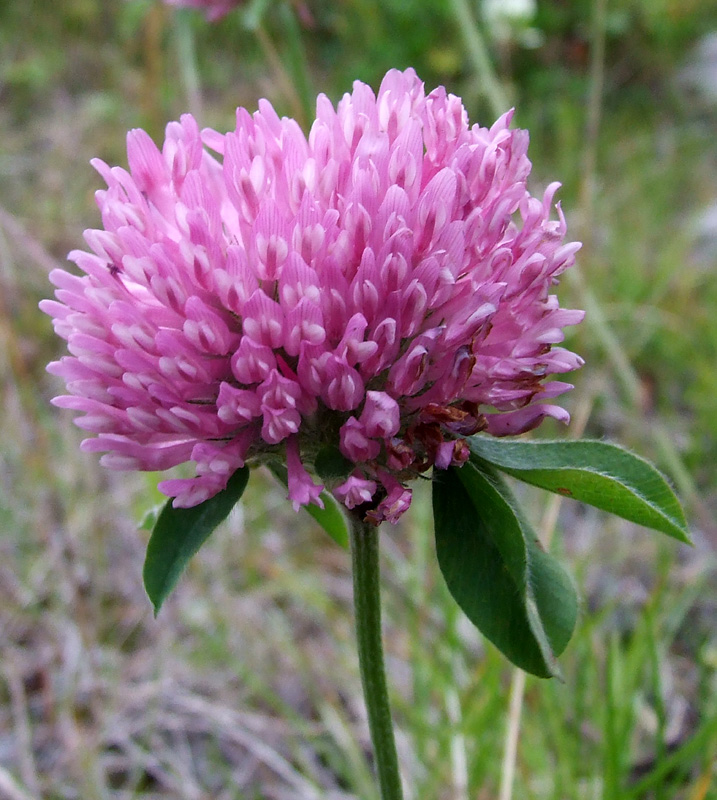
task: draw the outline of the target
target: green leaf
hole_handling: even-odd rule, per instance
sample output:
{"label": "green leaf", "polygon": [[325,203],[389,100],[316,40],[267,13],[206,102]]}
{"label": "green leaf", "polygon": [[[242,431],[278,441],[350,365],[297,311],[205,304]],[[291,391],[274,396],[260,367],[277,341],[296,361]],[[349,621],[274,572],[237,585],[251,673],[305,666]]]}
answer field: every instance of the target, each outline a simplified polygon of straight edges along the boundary
{"label": "green leaf", "polygon": [[489,468],[484,470],[469,462],[461,468],[438,473],[432,490],[437,554],[440,567],[452,596],[476,627],[515,664],[528,672],[544,678],[560,674],[555,657],[564,650],[572,634],[577,617],[578,603],[572,582],[557,561],[542,549],[534,533],[517,508],[516,502],[502,480]]}
{"label": "green leaf", "polygon": [[[320,498],[324,504],[323,509],[313,503],[303,507],[335,542],[344,549],[348,549],[350,532],[348,522],[345,516],[342,506],[330,492],[325,490],[320,493]],[[286,486],[288,485],[287,471],[283,465],[272,463],[269,467],[271,471],[280,482]]]}
{"label": "green leaf", "polygon": [[468,439],[474,463],[487,463],[516,478],[539,487],[588,504],[631,521],[664,533],[685,543],[690,543],[687,525],[681,505],[665,479],[649,462],[616,445],[599,441],[509,441],[480,436]]}
{"label": "green leaf", "polygon": [[164,504],[154,506],[146,510],[139,522],[138,526],[139,530],[152,531],[155,525],[164,506]]}
{"label": "green leaf", "polygon": [[324,504],[323,510],[318,505],[311,504],[303,509],[313,517],[337,544],[346,549],[349,547],[349,527],[341,505],[331,493],[325,490],[319,495]]}
{"label": "green leaf", "polygon": [[355,468],[355,465],[343,456],[338,447],[328,445],[321,449],[317,455],[314,462],[314,467],[318,475],[324,482],[341,480],[345,480]]}
{"label": "green leaf", "polygon": [[577,594],[573,580],[559,562],[550,554],[546,552],[537,537],[531,531],[527,535],[529,555],[529,568],[528,579],[530,586],[529,597],[535,602],[541,620],[555,655],[560,655],[566,648],[572,636],[577,619],[579,607]]}
{"label": "green leaf", "polygon": [[144,585],[157,615],[163,603],[174,587],[189,561],[214,530],[228,515],[245,490],[249,475],[249,469],[243,466],[233,474],[224,490],[198,505],[190,508],[173,508],[171,499],[166,503],[157,520],[148,543],[143,572]]}

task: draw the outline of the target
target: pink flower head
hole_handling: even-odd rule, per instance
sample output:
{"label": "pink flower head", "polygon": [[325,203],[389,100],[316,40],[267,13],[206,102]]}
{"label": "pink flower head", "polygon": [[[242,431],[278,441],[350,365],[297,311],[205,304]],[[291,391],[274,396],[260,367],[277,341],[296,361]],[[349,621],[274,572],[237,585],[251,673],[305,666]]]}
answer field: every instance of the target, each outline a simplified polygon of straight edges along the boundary
{"label": "pink flower head", "polygon": [[509,129],[510,111],[489,129],[470,125],[460,100],[440,87],[427,95],[414,70],[388,72],[377,95],[359,81],[335,108],[322,94],[308,139],[294,120],[279,118],[265,99],[253,115],[238,108],[235,130],[224,135],[199,128],[191,115],[169,124],[161,151],[141,129],[128,133],[129,171],[94,161],[108,188],[96,194],[105,230],[85,231],[89,250],[70,253],[83,275],[53,271],[57,300],[42,303],[71,354],[47,368],[66,381],[68,393],[53,402],[82,413],[77,423],[94,435],[82,444],[87,451],[106,451],[102,461],[111,468],[163,470],[186,461],[196,462],[196,476],[159,484],[178,506],[193,506],[220,490],[237,467],[283,457],[288,467],[289,496],[296,506],[317,501],[322,487],[314,478],[317,455],[327,447],[338,448],[351,466],[328,487],[350,508],[359,507],[368,520],[396,520],[411,503],[406,482],[428,468],[462,464],[469,454],[463,438],[480,431],[499,436],[523,433],[550,416],[566,422],[568,414],[551,400],[571,387],[545,378],[581,367],[582,359],[560,347],[564,327],[581,321],[583,312],[561,309],[552,290],[561,272],[573,264],[578,243],[564,243],[566,225],[560,206],[551,220],[555,182],[537,199],[526,190],[528,132]]}
{"label": "pink flower head", "polygon": [[174,6],[196,8],[204,11],[207,19],[211,21],[215,21],[226,15],[234,8],[242,4],[244,0],[165,0],[166,4]]}

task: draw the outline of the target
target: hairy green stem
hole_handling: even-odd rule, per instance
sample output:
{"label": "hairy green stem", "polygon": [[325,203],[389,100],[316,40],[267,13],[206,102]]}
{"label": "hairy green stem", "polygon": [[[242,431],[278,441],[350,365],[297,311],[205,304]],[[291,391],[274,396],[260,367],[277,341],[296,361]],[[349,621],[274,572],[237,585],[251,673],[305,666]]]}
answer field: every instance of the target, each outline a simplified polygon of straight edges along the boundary
{"label": "hairy green stem", "polygon": [[351,516],[351,545],[356,633],[361,677],[382,800],[402,800],[402,791],[384,666],[381,627],[379,552],[379,533],[377,528]]}

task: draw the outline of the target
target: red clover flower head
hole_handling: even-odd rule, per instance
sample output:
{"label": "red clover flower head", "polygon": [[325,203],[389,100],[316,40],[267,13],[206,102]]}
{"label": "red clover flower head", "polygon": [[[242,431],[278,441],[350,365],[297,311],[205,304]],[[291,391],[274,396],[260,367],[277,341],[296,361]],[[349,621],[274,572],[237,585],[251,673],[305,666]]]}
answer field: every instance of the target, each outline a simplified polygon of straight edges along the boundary
{"label": "red clover flower head", "polygon": [[[90,250],[70,253],[83,275],[57,269],[51,274],[58,300],[41,303],[72,354],[47,367],[66,381],[68,393],[52,402],[82,413],[76,424],[94,434],[82,443],[86,451],[105,451],[100,462],[113,469],[163,470],[193,460],[196,476],[166,480],[159,486],[180,507],[192,507],[219,492],[240,465],[282,461],[287,467],[289,496],[295,507],[321,502],[318,472],[339,501],[371,521],[396,521],[411,503],[407,481],[430,469],[463,464],[469,452],[464,438],[480,431],[499,436],[523,433],[549,416],[567,422],[568,412],[549,401],[572,387],[546,377],[577,369],[583,360],[560,346],[564,326],[580,322],[584,312],[561,309],[552,290],[560,273],[573,263],[579,243],[564,243],[566,224],[558,203],[556,220],[550,219],[557,183],[549,184],[541,200],[526,191],[528,132],[509,129],[510,111],[489,129],[470,125],[460,100],[440,87],[427,95],[414,70],[388,72],[377,95],[360,81],[334,108],[326,96],[318,96],[316,119],[307,138],[295,121],[279,117],[265,99],[254,114],[238,108],[235,130],[226,134],[200,129],[189,114],[169,124],[161,152],[142,129],[128,133],[129,171],[93,161],[109,188],[96,193],[104,229],[84,232]],[[331,450],[345,468],[340,476],[327,477],[319,462]]]}

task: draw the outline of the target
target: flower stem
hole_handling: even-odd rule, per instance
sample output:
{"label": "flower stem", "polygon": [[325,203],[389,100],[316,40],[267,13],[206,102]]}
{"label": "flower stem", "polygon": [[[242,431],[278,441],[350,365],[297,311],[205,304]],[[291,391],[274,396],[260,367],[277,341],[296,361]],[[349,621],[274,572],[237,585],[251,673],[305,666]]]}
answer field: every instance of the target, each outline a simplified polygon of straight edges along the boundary
{"label": "flower stem", "polygon": [[351,544],[356,630],[361,677],[382,800],[402,800],[402,791],[384,667],[381,627],[379,554],[379,537],[378,528],[351,516]]}

